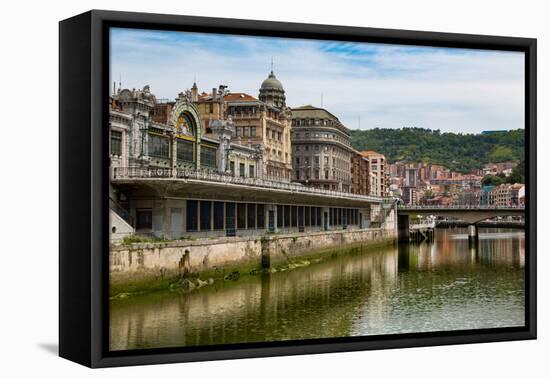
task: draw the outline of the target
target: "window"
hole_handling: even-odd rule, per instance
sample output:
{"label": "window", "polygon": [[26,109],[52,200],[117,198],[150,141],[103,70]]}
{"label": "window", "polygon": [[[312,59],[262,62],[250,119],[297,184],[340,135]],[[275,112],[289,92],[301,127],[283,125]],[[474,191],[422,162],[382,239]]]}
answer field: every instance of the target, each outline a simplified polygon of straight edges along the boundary
{"label": "window", "polygon": [[240,163],[239,168],[239,173],[240,177],[245,177],[245,165],[244,163]]}
{"label": "window", "polygon": [[187,200],[186,213],[186,227],[187,231],[196,231],[198,227],[197,220],[198,201],[194,200]]}
{"label": "window", "polygon": [[152,228],[152,210],[150,209],[136,209],[136,229],[139,230],[151,230]]}
{"label": "window", "polygon": [[249,165],[249,177],[253,178],[254,176],[255,178],[255,166],[253,165]]}
{"label": "window", "polygon": [[234,161],[230,161],[230,171],[233,176],[235,175],[235,163]]}
{"label": "window", "polygon": [[300,178],[300,171],[298,170],[296,170],[295,173],[296,180],[299,180]]}
{"label": "window", "polygon": [[298,208],[297,206],[293,206],[291,207],[292,219],[292,227],[297,227],[298,215]]}
{"label": "window", "polygon": [[182,162],[193,162],[194,160],[193,156],[194,154],[193,152],[194,148],[193,143],[189,141],[185,140],[178,139],[177,142],[177,161]]}
{"label": "window", "polygon": [[252,229],[256,228],[256,205],[251,203],[247,204],[247,227],[248,229]]}
{"label": "window", "polygon": [[318,207],[316,209],[316,224],[317,226],[321,226],[322,221],[321,220],[321,209],[322,208]]}
{"label": "window", "polygon": [[201,231],[210,230],[211,228],[211,211],[212,205],[210,201],[200,201],[200,229]]}
{"label": "window", "polygon": [[236,136],[239,137],[241,136],[242,132],[242,128],[240,127],[236,127]]}
{"label": "window", "polygon": [[169,139],[165,137],[149,134],[149,154],[151,157],[164,158],[168,159],[170,157],[169,148]]}
{"label": "window", "polygon": [[256,137],[256,127],[250,127],[250,136],[252,137]]}
{"label": "window", "polygon": [[214,230],[223,230],[224,226],[224,203],[222,202],[214,202]]}
{"label": "window", "polygon": [[298,227],[303,226],[304,226],[304,206],[299,206],[298,208],[297,206],[298,218]]}
{"label": "window", "polygon": [[207,166],[205,167],[215,168],[217,167],[216,162],[216,149],[211,147],[201,146],[201,160],[200,162],[201,166]]}
{"label": "window", "polygon": [[277,226],[278,228],[282,228],[284,227],[283,222],[283,215],[284,209],[282,205],[277,205]]}
{"label": "window", "polygon": [[121,146],[122,138],[122,132],[113,130],[111,130],[111,155],[120,156],[122,155],[122,150]]}
{"label": "window", "polygon": [[318,165],[320,164],[320,158],[319,156],[315,156],[315,164]]}
{"label": "window", "polygon": [[246,227],[246,204],[242,203],[238,203],[237,206],[237,228],[240,229],[245,229]]}
{"label": "window", "polygon": [[265,228],[265,220],[264,205],[262,204],[258,204],[256,205],[257,209],[257,227],[258,229],[262,229]]}
{"label": "window", "polygon": [[243,127],[243,135],[244,137],[248,137],[249,133],[249,128],[247,127]]}
{"label": "window", "polygon": [[296,159],[296,164],[299,165],[300,163],[300,159],[298,156]]}
{"label": "window", "polygon": [[285,205],[284,208],[284,227],[290,227],[290,212],[291,206],[287,205]]}

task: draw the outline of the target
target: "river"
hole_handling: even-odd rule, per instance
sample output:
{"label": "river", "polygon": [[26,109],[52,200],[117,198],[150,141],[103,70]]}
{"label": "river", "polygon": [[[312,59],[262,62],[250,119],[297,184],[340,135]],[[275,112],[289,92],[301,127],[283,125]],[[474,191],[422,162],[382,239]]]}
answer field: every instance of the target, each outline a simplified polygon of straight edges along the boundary
{"label": "river", "polygon": [[525,245],[523,229],[481,229],[478,249],[469,246],[465,229],[437,229],[434,243],[409,244],[331,257],[309,266],[272,274],[242,277],[239,281],[200,289],[187,293],[162,292],[113,301],[110,306],[110,350],[123,350],[319,338],[523,326],[525,319]]}

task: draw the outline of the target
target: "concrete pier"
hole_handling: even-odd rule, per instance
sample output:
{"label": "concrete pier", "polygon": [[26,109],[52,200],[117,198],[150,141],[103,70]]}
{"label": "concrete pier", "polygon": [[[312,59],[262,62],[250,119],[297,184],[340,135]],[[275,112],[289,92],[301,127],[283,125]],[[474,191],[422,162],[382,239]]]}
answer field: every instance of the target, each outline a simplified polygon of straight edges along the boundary
{"label": "concrete pier", "polygon": [[479,238],[478,226],[475,224],[471,224],[469,225],[468,226],[468,236],[469,244],[473,245],[477,245]]}
{"label": "concrete pier", "polygon": [[409,221],[409,215],[407,214],[401,215],[403,214],[399,214],[398,217],[398,242],[401,243],[408,243],[410,238]]}

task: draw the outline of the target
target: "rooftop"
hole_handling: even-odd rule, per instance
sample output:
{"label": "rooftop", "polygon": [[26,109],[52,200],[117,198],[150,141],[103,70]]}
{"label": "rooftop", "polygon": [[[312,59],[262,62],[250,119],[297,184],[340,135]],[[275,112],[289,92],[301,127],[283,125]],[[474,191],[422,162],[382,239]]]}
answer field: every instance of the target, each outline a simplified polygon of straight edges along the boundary
{"label": "rooftop", "polygon": [[323,108],[315,107],[311,105],[303,105],[305,106],[296,107],[292,108],[292,118],[304,118],[331,119],[339,122],[339,119],[334,115],[325,109]]}
{"label": "rooftop", "polygon": [[371,150],[367,150],[369,151],[364,151],[360,152],[361,155],[367,157],[375,156],[379,156],[384,157],[384,155],[375,151]]}

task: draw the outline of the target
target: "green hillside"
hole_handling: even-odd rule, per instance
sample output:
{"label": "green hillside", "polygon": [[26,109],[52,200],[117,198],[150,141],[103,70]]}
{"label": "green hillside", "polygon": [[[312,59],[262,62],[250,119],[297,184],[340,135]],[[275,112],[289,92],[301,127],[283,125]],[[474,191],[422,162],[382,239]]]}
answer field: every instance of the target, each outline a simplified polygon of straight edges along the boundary
{"label": "green hillside", "polygon": [[390,163],[397,161],[419,162],[441,164],[453,170],[465,173],[480,167],[489,162],[496,163],[511,160],[523,160],[524,150],[524,130],[520,129],[487,134],[458,134],[418,128],[378,129],[366,130],[352,130],[352,146],[359,151],[368,150],[374,150],[384,154]]}

